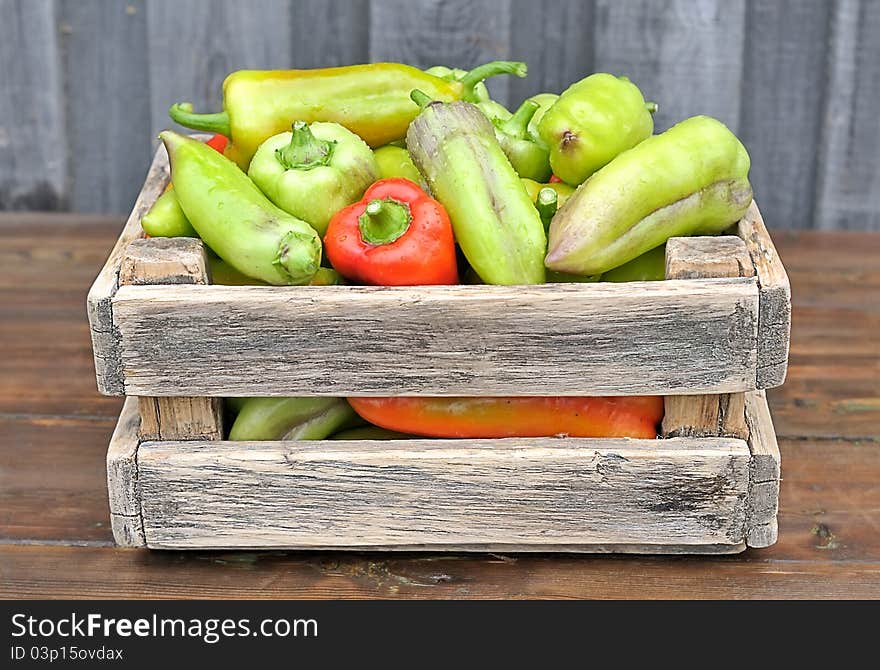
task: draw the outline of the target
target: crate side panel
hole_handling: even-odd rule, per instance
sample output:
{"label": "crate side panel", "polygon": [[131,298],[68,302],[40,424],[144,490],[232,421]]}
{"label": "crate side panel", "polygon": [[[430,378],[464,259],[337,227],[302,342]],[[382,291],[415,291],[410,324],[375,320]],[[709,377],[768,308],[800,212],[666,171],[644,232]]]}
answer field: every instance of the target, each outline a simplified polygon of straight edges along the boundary
{"label": "crate side panel", "polygon": [[739,278],[589,285],[402,287],[272,287],[162,286],[121,287],[113,301],[114,322],[120,331],[126,394],[159,396],[344,395],[617,395],[733,392],[754,389],[756,364],[757,294],[755,278]]}
{"label": "crate side panel", "polygon": [[744,540],[749,454],[745,441],[726,438],[651,440],[601,440],[544,438],[470,441],[443,440],[271,443],[195,442],[142,442],[138,459],[145,537],[150,548],[218,548],[432,546],[466,545],[619,546],[624,545],[727,546],[735,552]]}

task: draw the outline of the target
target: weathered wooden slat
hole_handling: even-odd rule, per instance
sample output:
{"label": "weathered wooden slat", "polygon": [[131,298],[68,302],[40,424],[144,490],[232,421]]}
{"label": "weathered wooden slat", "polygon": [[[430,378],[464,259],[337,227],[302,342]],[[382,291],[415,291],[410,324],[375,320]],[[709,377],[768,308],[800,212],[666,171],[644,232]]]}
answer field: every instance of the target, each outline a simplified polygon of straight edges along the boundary
{"label": "weathered wooden slat", "polygon": [[750,180],[762,209],[775,228],[810,228],[813,224],[813,207],[816,189],[820,129],[822,121],[829,25],[834,4],[823,0],[749,0],[746,10],[746,39],[742,79],[740,136],[751,156]]}
{"label": "weathered wooden slat", "polygon": [[142,521],[137,458],[139,440],[138,435],[139,418],[137,399],[127,398],[110,442],[106,459],[108,492],[111,524],[114,538],[119,546],[145,546]]}
{"label": "weathered wooden slat", "polygon": [[745,407],[750,433],[748,442],[751,453],[747,515],[746,539],[748,546],[757,548],[770,546],[776,542],[778,533],[777,517],[779,502],[780,478],[780,455],[773,425],[764,390],[745,394],[746,401]]}
{"label": "weathered wooden slat", "polygon": [[826,229],[880,230],[880,163],[876,160],[880,150],[880,131],[877,120],[877,109],[880,90],[880,4],[873,0],[841,0],[834,5],[829,80],[824,96],[827,101],[819,164],[820,173],[814,227]]}
{"label": "weathered wooden slat", "polygon": [[124,391],[130,395],[196,396],[275,395],[552,395],[734,392],[755,388],[757,292],[754,278],[594,284],[525,286],[373,287],[278,287],[124,286],[113,297],[113,319],[119,330]]}
{"label": "weathered wooden slat", "polygon": [[[726,436],[744,439],[748,437],[748,427],[745,420],[745,401],[743,393],[727,394],[681,395],[665,397],[665,411],[661,432],[665,437],[672,436],[702,437],[707,436]],[[665,276],[667,280],[730,277],[752,277],[755,272],[754,265],[742,239],[734,236],[717,236],[719,237],[672,238],[666,242]]]}
{"label": "weathered wooden slat", "polygon": [[339,66],[369,62],[369,22],[370,0],[349,0],[342,5],[321,0],[296,0],[292,5],[290,13],[291,26],[289,40],[292,51],[290,66],[296,68],[318,68]]}
{"label": "weathered wooden slat", "polygon": [[435,440],[273,443],[143,442],[138,451],[138,472],[146,542],[152,548],[265,548],[402,546],[451,549],[500,544],[516,550],[535,544],[590,551],[591,545],[618,548],[672,545],[741,547],[745,518],[749,452],[744,441],[723,438],[655,440],[603,440],[546,438],[478,441]]}
{"label": "weathered wooden slat", "polygon": [[753,200],[749,209],[736,227],[736,232],[744,241],[754,264],[759,288],[758,358],[756,388],[763,389],[780,386],[785,380],[787,371],[791,324],[791,293],[789,280],[779,255],[769,235],[758,207]]}
{"label": "weathered wooden slat", "polygon": [[143,176],[150,164],[152,149],[150,125],[146,2],[142,0],[108,3],[101,0],[65,0],[59,3],[67,104],[67,139],[70,152],[70,209],[83,212],[128,212],[136,198]]}
{"label": "weathered wooden slat", "polygon": [[[424,68],[436,65],[445,65],[467,69],[488,61],[507,58],[509,54],[510,1],[504,0],[370,0],[370,57],[372,61],[400,61]],[[492,79],[488,85],[494,96],[502,102],[507,100],[511,77],[501,76]]]}
{"label": "weathered wooden slat", "polygon": [[739,123],[739,108],[745,16],[745,0],[704,0],[698,3],[687,0],[629,0],[625,2],[610,0],[596,0],[596,19],[593,28],[596,70],[629,76],[642,90],[647,98],[660,103],[654,122],[658,130],[664,130],[682,119],[699,114],[707,114],[722,120],[736,133]]}
{"label": "weathered wooden slat", "polygon": [[20,2],[16,0],[0,0],[0,65],[2,72],[0,79],[0,210],[50,210],[65,209],[67,202],[66,182],[68,154],[64,128],[63,82],[60,66],[55,8],[51,0]]}
{"label": "weathered wooden slat", "polygon": [[98,390],[106,395],[123,395],[119,343],[119,335],[113,320],[111,300],[118,287],[120,266],[124,254],[129,244],[144,234],[140,224],[142,218],[165,188],[169,178],[168,154],[162,146],[156,152],[145,182],[121,233],[108,258],[90,289],[87,298],[87,309],[91,334]]}

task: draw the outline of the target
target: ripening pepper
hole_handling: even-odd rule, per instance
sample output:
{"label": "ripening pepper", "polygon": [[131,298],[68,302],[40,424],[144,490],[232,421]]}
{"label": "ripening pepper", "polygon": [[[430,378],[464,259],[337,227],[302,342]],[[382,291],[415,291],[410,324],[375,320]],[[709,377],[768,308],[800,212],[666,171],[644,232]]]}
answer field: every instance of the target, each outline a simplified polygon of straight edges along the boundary
{"label": "ripening pepper", "polygon": [[653,131],[652,113],[657,110],[655,103],[646,103],[639,89],[626,78],[598,72],[568,87],[546,112],[538,125],[538,132],[550,151],[550,162],[554,174],[571,185],[578,185],[620,153],[634,146],[651,135]]}
{"label": "ripening pepper", "polygon": [[433,101],[420,91],[414,91],[413,96],[424,109],[407,131],[407,149],[435,198],[442,203],[449,215],[458,243],[471,266],[485,283],[508,285],[543,283],[545,278],[543,258],[547,240],[540,218],[521,181],[498,142],[493,125],[477,108],[466,102],[444,103]]}
{"label": "ripening pepper", "polygon": [[665,280],[665,243],[651,250],[616,268],[611,269],[601,275],[601,281],[608,282],[653,281]]}
{"label": "ripening pepper", "polygon": [[386,145],[374,150],[374,156],[378,167],[379,179],[396,178],[402,178],[407,179],[418,185],[422,184],[422,178],[405,148],[392,145]]}
{"label": "ripening pepper", "polygon": [[197,233],[187,218],[181,207],[174,189],[169,189],[159,196],[149,211],[142,217],[141,225],[145,233],[151,237],[199,237]]}
{"label": "ripening pepper", "polygon": [[284,132],[267,139],[259,148],[250,163],[248,175],[270,200],[283,210],[309,223],[320,235],[324,234],[331,218],[336,212],[358,200],[369,185],[378,179],[379,172],[373,152],[362,139],[337,123],[314,122],[310,125],[297,120],[292,127],[292,132]]}
{"label": "ripening pepper", "polygon": [[309,224],[285,212],[271,203],[253,182],[231,161],[199,142],[171,131],[165,131],[159,134],[169,154],[172,178],[181,207],[201,239],[219,256],[242,274],[276,285],[308,284],[320,266],[321,242],[317,233]]}
{"label": "ripening pepper", "polygon": [[504,121],[498,120],[494,121],[498,141],[510,162],[520,177],[531,179],[538,182],[546,181],[551,175],[551,170],[549,162],[549,152],[545,144],[541,141],[534,141],[528,133],[528,125],[538,108],[538,104],[527,99],[511,117]]}
{"label": "ripening pepper", "polygon": [[346,278],[371,285],[425,285],[454,284],[458,282],[455,242],[449,218],[442,205],[409,180],[400,177],[378,181],[366,191],[362,200],[338,212],[331,221],[324,239],[327,256],[334,268]]}
{"label": "ripening pepper", "polygon": [[372,147],[381,146],[403,137],[409,124],[420,112],[410,98],[412,88],[423,88],[434,98],[446,101],[458,100],[471,95],[476,84],[491,76],[505,73],[525,76],[527,69],[524,63],[496,61],[475,68],[458,80],[448,81],[407,65],[396,63],[380,63],[307,70],[244,70],[231,73],[223,82],[224,111],[211,114],[196,114],[189,103],[174,104],[168,112],[172,120],[186,127],[220,133],[232,139],[226,153],[245,169],[259,146],[267,139],[288,129],[292,121],[301,120],[309,123],[320,121],[339,123],[362,138]]}
{"label": "ripening pepper", "polygon": [[344,398],[324,397],[253,397],[238,403],[238,412],[229,434],[229,439],[235,441],[316,440],[323,439],[345,428],[355,426],[362,422]]}
{"label": "ripening pepper", "polygon": [[355,411],[368,422],[387,429],[420,436],[447,438],[487,438],[564,436],[577,437],[614,437],[655,438],[664,410],[663,396],[629,396],[625,397],[363,397],[347,399]]}
{"label": "ripening pepper", "polygon": [[556,214],[550,227],[548,253],[545,260],[547,267],[553,270],[588,275],[611,270],[666,242],[670,237],[717,234],[742,217],[751,202],[752,192],[748,179],[750,160],[745,148],[732,132],[719,121],[704,115],[690,118],[622,153],[583,184]]}

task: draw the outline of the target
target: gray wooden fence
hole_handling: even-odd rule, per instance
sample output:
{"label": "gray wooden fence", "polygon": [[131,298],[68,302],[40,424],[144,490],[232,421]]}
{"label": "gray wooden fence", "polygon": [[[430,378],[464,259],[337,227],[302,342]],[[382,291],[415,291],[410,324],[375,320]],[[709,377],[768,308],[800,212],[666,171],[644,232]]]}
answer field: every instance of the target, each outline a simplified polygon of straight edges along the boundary
{"label": "gray wooden fence", "polygon": [[500,57],[527,60],[531,70],[527,80],[496,79],[489,85],[496,98],[512,105],[541,90],[559,91],[589,72],[602,71],[628,75],[661,107],[656,119],[658,131],[687,116],[702,113],[717,116],[741,136],[752,156],[752,181],[765,217],[773,227],[880,229],[880,1],[876,0],[537,0],[260,0],[0,0],[0,209],[40,209],[122,213],[129,208],[145,174],[157,131],[170,125],[165,112],[172,101],[191,100],[201,112],[221,109],[221,82],[227,73],[240,68],[311,67],[396,59],[424,67],[439,63],[467,67]]}

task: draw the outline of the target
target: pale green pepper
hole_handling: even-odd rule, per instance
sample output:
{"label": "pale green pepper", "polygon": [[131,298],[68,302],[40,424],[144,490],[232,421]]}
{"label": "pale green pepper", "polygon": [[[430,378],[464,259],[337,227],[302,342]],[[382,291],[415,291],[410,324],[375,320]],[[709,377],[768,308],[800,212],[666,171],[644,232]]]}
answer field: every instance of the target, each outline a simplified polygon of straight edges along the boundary
{"label": "pale green pepper", "polygon": [[382,179],[399,177],[407,179],[418,185],[422,184],[421,176],[414,164],[406,149],[388,144],[373,151],[377,165],[379,178]]}

